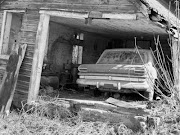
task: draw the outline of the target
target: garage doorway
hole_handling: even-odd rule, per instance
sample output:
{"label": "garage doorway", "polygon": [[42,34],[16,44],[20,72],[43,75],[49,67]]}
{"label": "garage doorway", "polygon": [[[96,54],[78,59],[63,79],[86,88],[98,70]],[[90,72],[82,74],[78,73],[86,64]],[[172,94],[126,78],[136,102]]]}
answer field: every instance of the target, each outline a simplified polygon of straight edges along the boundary
{"label": "garage doorway", "polygon": [[1,32],[1,39],[2,39],[0,43],[0,54],[3,55],[9,55],[11,52],[14,44],[18,44],[19,42],[20,33],[20,29],[22,25],[22,18],[24,11],[10,11],[6,10],[4,11],[3,22]]}
{"label": "garage doorway", "polygon": [[[72,55],[75,50],[73,49],[82,50],[78,51],[82,57],[82,64],[91,64],[95,63],[103,51],[109,47],[109,45],[116,48],[124,48],[128,47],[127,41],[132,40],[135,35],[140,37],[139,43],[143,45],[147,41],[149,44],[143,47],[147,48],[152,47],[150,40],[154,40],[153,39],[153,34],[149,36],[147,32],[144,37],[141,38],[142,32],[141,26],[144,22],[138,21],[135,14],[130,15],[128,14],[116,14],[116,16],[109,14],[103,14],[100,18],[96,12],[94,21],[89,13],[81,13],[58,11],[40,11],[41,15],[37,35],[38,35],[37,40],[36,47],[34,58],[32,71],[33,73],[31,78],[28,102],[35,101],[39,92],[40,80],[42,73],[43,67],[43,63],[46,62],[54,65],[53,66],[49,66],[50,70],[52,67],[55,74],[63,72],[63,69],[68,69],[69,64],[73,62]],[[158,27],[148,23],[148,27],[143,27],[143,31],[147,31],[149,27],[156,29],[164,34],[166,33],[158,28]],[[62,33],[61,35],[55,34],[56,38],[52,37],[52,32]],[[77,38],[81,34],[85,35],[84,36],[82,41]],[[83,49],[77,49],[76,46],[82,46]],[[140,25],[130,26],[135,22]],[[56,29],[55,25],[59,27],[59,29]],[[67,30],[69,32],[62,32]],[[135,29],[132,32],[132,28]],[[116,45],[120,43],[120,46]],[[53,27],[55,27],[53,31]],[[152,36],[151,38],[148,37]]]}

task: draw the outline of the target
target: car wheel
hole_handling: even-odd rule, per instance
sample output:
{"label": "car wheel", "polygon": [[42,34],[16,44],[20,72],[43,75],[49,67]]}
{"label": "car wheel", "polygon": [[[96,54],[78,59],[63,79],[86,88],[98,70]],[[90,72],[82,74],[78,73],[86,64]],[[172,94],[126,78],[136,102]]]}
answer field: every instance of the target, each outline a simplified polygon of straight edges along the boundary
{"label": "car wheel", "polygon": [[145,96],[148,101],[152,101],[153,99],[154,94],[154,90],[152,91],[149,92],[149,91],[144,92],[143,96],[144,94],[144,98]]}

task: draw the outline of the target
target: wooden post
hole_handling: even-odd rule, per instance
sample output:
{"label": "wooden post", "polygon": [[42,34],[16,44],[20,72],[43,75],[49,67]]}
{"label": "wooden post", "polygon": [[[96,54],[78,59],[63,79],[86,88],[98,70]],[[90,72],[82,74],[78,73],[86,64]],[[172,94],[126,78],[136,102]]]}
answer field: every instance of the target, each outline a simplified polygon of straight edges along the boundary
{"label": "wooden post", "polygon": [[178,94],[177,96],[180,98],[180,89],[179,91],[180,87],[180,53],[179,55],[180,50],[178,49],[180,49],[179,45],[180,41],[179,42],[177,38],[176,40],[173,36],[172,39],[172,61],[173,67],[174,81],[175,89],[177,90]]}
{"label": "wooden post", "polygon": [[36,100],[39,92],[39,90],[41,75],[43,62],[45,49],[48,44],[47,45],[48,36],[49,24],[50,16],[46,14],[41,14],[40,17],[36,39],[35,49],[33,58],[33,62],[32,66],[31,75],[29,91],[28,96],[28,104],[31,104],[31,102]]}
{"label": "wooden post", "polygon": [[2,38],[2,44],[1,53],[3,54],[7,54],[9,43],[9,39],[11,26],[12,18],[12,13],[9,13],[9,12],[5,14],[6,16],[6,17],[2,19],[6,19],[5,20],[4,24],[5,22],[4,26],[3,30],[4,28],[2,35],[3,33]]}
{"label": "wooden post", "polygon": [[1,30],[1,34],[0,47],[0,54],[2,54],[3,40],[5,28],[6,19],[7,11],[4,11],[3,16],[2,26]]}

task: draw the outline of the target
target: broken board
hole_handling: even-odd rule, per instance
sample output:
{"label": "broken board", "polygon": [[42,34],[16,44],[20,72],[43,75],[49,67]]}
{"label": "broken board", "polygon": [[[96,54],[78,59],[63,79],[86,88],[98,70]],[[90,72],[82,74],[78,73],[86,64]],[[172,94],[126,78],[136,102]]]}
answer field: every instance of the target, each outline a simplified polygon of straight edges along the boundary
{"label": "broken board", "polygon": [[[58,108],[58,105],[60,108],[55,110],[61,110],[63,106],[64,107],[66,108],[75,115],[80,114],[82,121],[87,122],[94,122],[98,121],[113,124],[117,124],[122,123],[127,127],[131,129],[135,132],[137,132],[141,130],[143,130],[143,128],[141,125],[142,123],[146,124],[147,120],[147,118],[150,114],[148,109],[146,109],[146,104],[142,105],[137,103],[131,103],[133,104],[127,102],[118,100],[116,99],[110,98],[105,101],[85,100],[74,99],[60,98],[55,98],[55,101],[54,108]],[[39,106],[46,104],[45,102],[46,102],[52,99],[47,99],[50,97],[44,97],[44,99],[42,98],[35,103],[36,107],[37,107],[39,103]],[[53,104],[51,104],[49,108],[47,109],[52,109]],[[54,114],[49,114],[47,115],[53,115],[51,116],[52,118]],[[50,102],[48,103],[53,103],[54,102]],[[110,104],[107,102],[111,102]],[[112,104],[116,103],[116,105]]]}
{"label": "broken board", "polygon": [[3,112],[9,113],[10,108],[13,98],[17,82],[19,71],[21,65],[24,58],[25,53],[27,46],[27,44],[24,44],[20,46],[16,44],[13,50],[10,55],[9,59],[7,63],[6,70],[3,76],[2,82],[0,86],[0,107],[1,113],[5,113]]}
{"label": "broken board", "polygon": [[144,104],[141,104],[133,102],[134,103],[130,102],[130,103],[123,101],[117,100],[119,99],[111,98],[112,97],[108,98],[105,102],[116,106],[119,107],[129,108],[144,109],[148,106]]}

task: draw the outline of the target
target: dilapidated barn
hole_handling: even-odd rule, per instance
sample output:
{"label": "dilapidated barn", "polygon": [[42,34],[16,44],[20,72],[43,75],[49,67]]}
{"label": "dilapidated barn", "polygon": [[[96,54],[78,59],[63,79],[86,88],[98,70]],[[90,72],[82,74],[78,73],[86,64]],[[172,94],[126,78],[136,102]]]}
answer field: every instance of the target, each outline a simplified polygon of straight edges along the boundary
{"label": "dilapidated barn", "polygon": [[[171,54],[167,40],[169,34],[174,35],[170,30],[172,26],[175,26],[177,18],[174,13],[174,8],[168,9],[169,5],[168,1],[158,0],[35,0],[1,0],[0,7],[0,25],[1,29],[0,52],[1,57],[8,58],[12,50],[14,44],[18,44],[20,45],[27,44],[27,49],[20,69],[14,97],[13,100],[16,105],[23,100],[27,101],[30,103],[35,100],[38,96],[43,67],[43,65],[51,69],[53,75],[59,76],[64,70],[65,68],[69,69],[68,64],[73,63],[70,68],[76,70],[78,65],[84,63],[95,63],[103,51],[108,48],[134,48],[136,38],[138,47],[146,49],[150,48],[155,49],[154,37],[160,36],[161,43],[165,54],[170,56]],[[71,80],[75,82],[76,76]]]}

